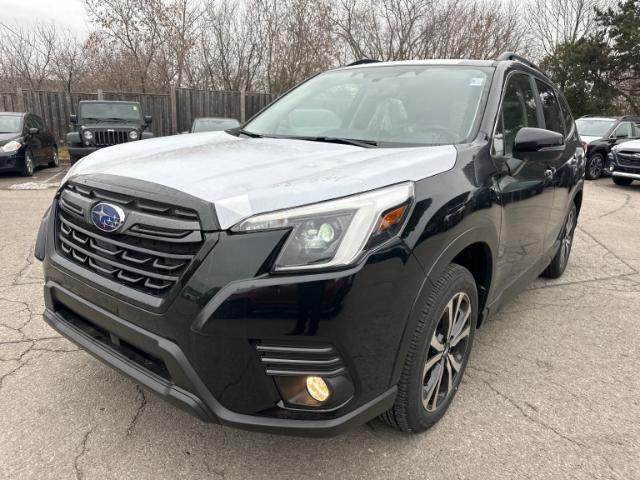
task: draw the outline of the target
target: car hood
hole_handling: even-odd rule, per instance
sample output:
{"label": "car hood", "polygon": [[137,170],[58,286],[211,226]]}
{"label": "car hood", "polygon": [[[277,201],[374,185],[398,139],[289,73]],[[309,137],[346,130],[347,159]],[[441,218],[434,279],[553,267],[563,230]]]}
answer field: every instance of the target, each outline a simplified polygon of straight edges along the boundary
{"label": "car hood", "polygon": [[617,150],[640,152],[640,140],[632,140],[620,144],[616,149]]}
{"label": "car hood", "polygon": [[2,146],[9,142],[9,141],[14,140],[20,138],[21,134],[19,133],[0,133],[0,146]]}
{"label": "car hood", "polygon": [[297,140],[268,138],[241,138],[222,132],[208,132],[196,134],[166,137],[134,142],[98,150],[74,165],[63,182],[79,176],[95,174],[116,175],[163,185],[200,198],[214,204],[221,228],[226,229],[243,219],[255,214],[314,203],[350,195],[406,181],[415,181],[447,171],[455,165],[456,151],[454,145],[411,148],[363,148],[355,146]]}
{"label": "car hood", "polygon": [[580,136],[581,141],[582,141],[588,144],[594,141],[598,140],[602,140],[602,137],[592,136]]}
{"label": "car hood", "polygon": [[80,129],[87,129],[91,130],[100,129],[140,129],[142,124],[130,122],[131,123],[123,122],[104,122],[102,123],[81,123]]}

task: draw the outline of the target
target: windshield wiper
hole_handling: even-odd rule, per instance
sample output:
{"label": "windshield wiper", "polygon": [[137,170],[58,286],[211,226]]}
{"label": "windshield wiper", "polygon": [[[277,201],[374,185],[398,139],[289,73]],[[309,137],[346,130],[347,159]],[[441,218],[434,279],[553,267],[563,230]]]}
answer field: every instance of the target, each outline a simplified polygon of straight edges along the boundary
{"label": "windshield wiper", "polygon": [[357,146],[365,148],[377,147],[379,142],[372,140],[355,139],[334,137],[318,136],[320,137],[290,137],[293,138],[297,138],[305,140],[320,142],[333,143],[351,145]]}
{"label": "windshield wiper", "polygon": [[249,137],[254,138],[263,138],[263,135],[262,135],[255,133],[243,129],[239,129],[238,128],[237,133],[242,134]]}

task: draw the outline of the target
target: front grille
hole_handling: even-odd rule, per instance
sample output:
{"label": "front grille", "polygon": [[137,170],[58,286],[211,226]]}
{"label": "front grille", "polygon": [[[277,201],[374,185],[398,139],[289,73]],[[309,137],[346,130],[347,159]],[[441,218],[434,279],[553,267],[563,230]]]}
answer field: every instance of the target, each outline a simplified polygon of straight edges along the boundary
{"label": "front grille", "polygon": [[129,130],[113,129],[106,129],[102,130],[93,130],[94,138],[94,143],[96,147],[103,147],[115,145],[124,143],[128,142],[129,138]]}
{"label": "front grille", "polygon": [[[66,258],[94,273],[141,292],[156,296],[166,295],[183,275],[202,246],[203,238],[196,212],[179,207],[152,202],[99,189],[69,183],[60,194],[57,212],[57,250]],[[99,201],[115,202],[127,211],[127,219],[120,233],[105,233],[94,226],[90,219],[90,209]]]}
{"label": "front grille", "polygon": [[345,367],[343,361],[334,347],[330,345],[318,345],[310,346],[271,344],[260,343],[255,346],[266,374],[272,376],[295,376],[306,375],[333,376],[345,373]]}
{"label": "front grille", "polygon": [[640,152],[625,152],[619,151],[617,155],[618,162],[622,165],[633,166],[640,167]]}

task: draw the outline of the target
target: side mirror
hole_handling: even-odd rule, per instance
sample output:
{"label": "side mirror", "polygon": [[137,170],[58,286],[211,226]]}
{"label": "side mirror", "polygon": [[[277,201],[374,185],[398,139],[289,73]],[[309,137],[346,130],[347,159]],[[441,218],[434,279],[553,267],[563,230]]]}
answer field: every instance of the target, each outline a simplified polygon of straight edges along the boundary
{"label": "side mirror", "polygon": [[70,123],[75,124],[77,123],[77,115],[75,114],[71,114],[69,118],[70,122]]}
{"label": "side mirror", "polygon": [[151,124],[152,122],[152,116],[146,115],[145,114],[144,119],[145,123],[147,124]]}
{"label": "side mirror", "polygon": [[544,129],[528,127],[524,127],[517,132],[514,142],[513,151],[514,155],[540,152],[545,151],[561,151],[565,148],[563,135],[559,133]]}
{"label": "side mirror", "polygon": [[29,128],[29,134],[32,135],[37,135],[39,133],[39,129],[34,127],[30,127],[32,128]]}

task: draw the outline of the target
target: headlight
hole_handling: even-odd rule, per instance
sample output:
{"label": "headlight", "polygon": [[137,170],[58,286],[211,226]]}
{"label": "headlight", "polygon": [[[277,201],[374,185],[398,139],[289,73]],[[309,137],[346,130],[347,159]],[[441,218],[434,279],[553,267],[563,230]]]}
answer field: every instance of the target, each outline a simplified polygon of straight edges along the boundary
{"label": "headlight", "polygon": [[14,152],[19,150],[22,146],[23,145],[14,140],[7,143],[3,146],[1,148],[3,152]]}
{"label": "headlight", "polygon": [[242,232],[283,229],[290,229],[291,231],[275,263],[275,270],[297,270],[345,266],[354,262],[364,251],[369,250],[398,235],[407,217],[414,195],[413,183],[405,183],[399,185],[336,200],[293,209],[254,216],[233,227],[233,231]]}
{"label": "headlight", "polygon": [[90,141],[93,137],[93,133],[89,130],[85,130],[83,133],[83,136],[85,140]]}
{"label": "headlight", "polygon": [[133,130],[129,132],[129,138],[132,140],[137,140],[138,138],[138,132],[135,130]]}

